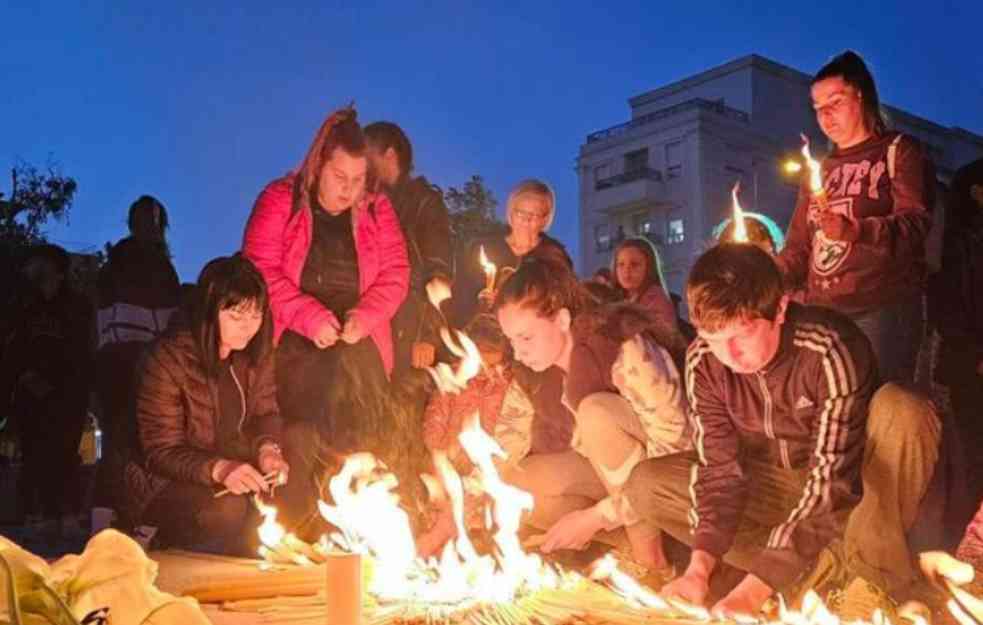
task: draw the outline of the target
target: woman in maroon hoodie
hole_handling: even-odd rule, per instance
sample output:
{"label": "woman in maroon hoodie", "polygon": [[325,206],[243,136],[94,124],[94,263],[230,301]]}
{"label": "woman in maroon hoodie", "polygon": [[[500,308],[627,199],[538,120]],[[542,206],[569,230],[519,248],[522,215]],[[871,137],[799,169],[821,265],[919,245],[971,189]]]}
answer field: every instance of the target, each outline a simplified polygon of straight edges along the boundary
{"label": "woman in maroon hoodie", "polygon": [[[257,266],[268,284],[276,334],[278,402],[287,425],[285,451],[295,470],[296,480],[283,493],[287,522],[310,527],[310,536],[319,532],[316,485],[326,468],[319,461],[328,452],[373,451],[403,478],[401,463],[411,452],[394,430],[415,441],[420,439],[419,423],[396,425],[387,401],[389,376],[395,363],[390,321],[408,292],[409,265],[401,227],[387,196],[370,192],[366,141],[352,108],[332,113],[320,129],[299,169],[270,183],[259,195],[245,230],[243,251]],[[415,424],[416,431],[401,430]]]}
{"label": "woman in maroon hoodie", "polygon": [[851,316],[872,342],[883,381],[912,381],[922,333],[922,303],[926,278],[925,241],[931,226],[935,178],[934,167],[920,143],[912,137],[888,130],[882,117],[876,85],[862,58],[848,50],[831,61],[813,77],[811,95],[819,127],[835,146],[821,165],[825,199],[814,195],[808,185],[803,183],[789,229],[786,245],[777,260],[790,290],[805,289],[806,303],[832,308]]}

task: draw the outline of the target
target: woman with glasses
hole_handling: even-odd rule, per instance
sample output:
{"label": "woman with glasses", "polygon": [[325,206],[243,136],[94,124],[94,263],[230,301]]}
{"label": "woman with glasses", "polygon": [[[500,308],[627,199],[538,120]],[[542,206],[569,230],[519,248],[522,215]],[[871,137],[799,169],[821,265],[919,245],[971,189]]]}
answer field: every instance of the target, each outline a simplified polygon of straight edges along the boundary
{"label": "woman with glasses", "polygon": [[812,79],[811,96],[818,124],[834,146],[821,165],[824,196],[813,194],[805,175],[784,248],[777,258],[789,290],[804,289],[806,303],[831,308],[850,316],[869,338],[877,355],[882,381],[912,382],[922,334],[922,304],[926,275],[925,241],[932,224],[931,208],[934,204],[935,170],[925,148],[913,137],[889,130],[881,113],[875,82],[862,58],[850,50],[835,57]]}
{"label": "woman with glasses", "polygon": [[496,283],[500,284],[517,269],[522,259],[528,256],[546,257],[565,264],[572,270],[573,264],[564,246],[558,241],[545,234],[555,218],[555,195],[548,184],[538,179],[526,179],[517,184],[509,194],[506,209],[506,216],[509,228],[506,233],[475,240],[464,246],[463,253],[458,256],[456,266],[454,305],[454,317],[459,327],[463,327],[480,311],[488,311],[494,298],[494,291],[487,289],[486,275],[481,264],[480,256],[482,248],[488,260],[497,267]]}

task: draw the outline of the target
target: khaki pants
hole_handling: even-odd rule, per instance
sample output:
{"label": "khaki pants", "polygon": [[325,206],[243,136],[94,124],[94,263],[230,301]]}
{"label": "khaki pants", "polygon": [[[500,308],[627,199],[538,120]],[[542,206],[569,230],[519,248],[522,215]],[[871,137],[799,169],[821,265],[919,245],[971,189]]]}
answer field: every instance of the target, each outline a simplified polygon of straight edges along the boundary
{"label": "khaki pants", "polygon": [[617,393],[594,393],[583,400],[576,415],[578,438],[577,451],[532,455],[522,460],[517,467],[504,474],[505,480],[534,495],[535,507],[528,524],[545,531],[567,513],[590,507],[611,496],[616,521],[611,523],[612,531],[602,532],[595,540],[619,547],[627,546],[625,533],[617,529],[623,522],[635,539],[653,532],[650,525],[641,523],[622,494],[625,484],[635,468],[646,458],[646,435],[638,417],[627,401]]}
{"label": "khaki pants", "polygon": [[[913,524],[937,462],[941,431],[939,419],[929,401],[895,384],[887,384],[876,392],[870,404],[864,460],[861,473],[865,493],[857,506],[842,515],[843,541],[831,546],[852,575],[858,575],[891,592],[909,586],[917,578],[917,565],[907,543],[906,534]],[[800,499],[807,470],[788,470],[747,460],[743,466],[750,478],[746,506],[732,549],[723,558],[728,564],[747,570],[764,548],[772,526],[784,521]],[[689,493],[690,473],[696,455],[650,459],[638,466],[628,482],[625,492],[633,507],[645,521],[667,532],[684,543],[691,544],[692,538],[688,520],[692,500]],[[819,554],[803,553],[808,560]]]}

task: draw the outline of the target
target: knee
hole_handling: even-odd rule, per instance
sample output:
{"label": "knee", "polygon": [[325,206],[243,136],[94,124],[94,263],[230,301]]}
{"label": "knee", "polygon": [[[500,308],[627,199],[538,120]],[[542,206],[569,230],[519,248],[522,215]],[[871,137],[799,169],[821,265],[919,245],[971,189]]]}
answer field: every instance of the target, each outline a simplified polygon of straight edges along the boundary
{"label": "knee", "polygon": [[941,436],[941,422],[933,402],[921,393],[900,384],[890,382],[885,384],[876,391],[870,402],[868,424],[868,437],[875,438],[887,436],[894,440],[914,438],[926,443],[937,445]]}
{"label": "knee", "polygon": [[651,503],[659,497],[658,491],[659,477],[657,462],[653,460],[648,460],[640,463],[634,468],[624,486],[622,491],[634,510],[639,511],[653,509]]}
{"label": "knee", "polygon": [[587,442],[598,441],[598,436],[611,429],[619,422],[614,416],[620,412],[631,409],[619,394],[607,392],[600,392],[589,395],[582,400],[576,412],[576,422],[581,439]]}

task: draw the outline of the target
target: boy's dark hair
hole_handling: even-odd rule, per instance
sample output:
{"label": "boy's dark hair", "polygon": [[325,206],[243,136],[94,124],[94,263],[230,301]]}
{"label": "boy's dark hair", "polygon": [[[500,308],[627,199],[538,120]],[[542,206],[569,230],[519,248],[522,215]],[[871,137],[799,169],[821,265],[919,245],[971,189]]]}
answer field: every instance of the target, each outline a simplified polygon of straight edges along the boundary
{"label": "boy's dark hair", "polygon": [[396,123],[381,121],[367,125],[363,130],[367,140],[382,152],[391,147],[396,154],[402,176],[408,175],[413,169],[413,150],[412,145],[404,131]]}
{"label": "boy's dark hair", "polygon": [[810,84],[814,85],[818,82],[829,78],[840,77],[859,92],[864,113],[864,119],[865,127],[875,135],[883,135],[887,130],[887,124],[881,110],[877,88],[873,77],[862,57],[852,50],[847,50],[834,57],[817,72]]}
{"label": "boy's dark hair", "polygon": [[692,268],[687,282],[686,293],[691,322],[700,330],[715,332],[734,321],[749,321],[761,318],[774,321],[784,292],[781,274],[772,257],[755,245],[740,243],[721,243],[702,254]]}
{"label": "boy's dark hair", "polygon": [[146,214],[162,235],[166,231],[169,226],[169,220],[167,212],[162,203],[154,197],[150,195],[142,195],[135,201],[131,205],[128,212],[127,225],[132,234],[138,229],[137,222],[141,217],[141,215]]}

